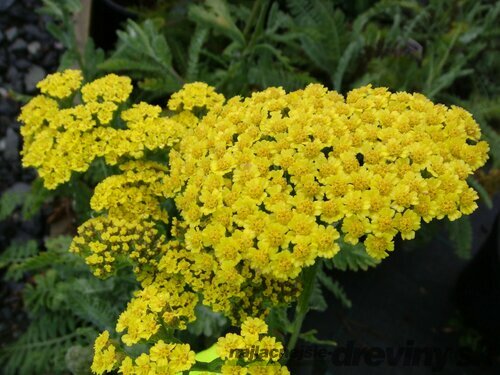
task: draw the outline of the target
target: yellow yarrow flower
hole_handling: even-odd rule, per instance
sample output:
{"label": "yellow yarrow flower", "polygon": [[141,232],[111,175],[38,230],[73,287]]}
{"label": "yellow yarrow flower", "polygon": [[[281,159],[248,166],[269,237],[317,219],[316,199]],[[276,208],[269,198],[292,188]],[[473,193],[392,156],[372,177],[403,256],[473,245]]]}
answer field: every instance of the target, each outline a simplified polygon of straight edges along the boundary
{"label": "yellow yarrow flower", "polygon": [[81,71],[69,69],[62,72],[57,72],[47,76],[46,78],[41,81],[37,83],[37,88],[39,88],[42,93],[55,98],[60,99],[64,99],[68,97],[73,94],[76,90],[80,88],[83,78]]}

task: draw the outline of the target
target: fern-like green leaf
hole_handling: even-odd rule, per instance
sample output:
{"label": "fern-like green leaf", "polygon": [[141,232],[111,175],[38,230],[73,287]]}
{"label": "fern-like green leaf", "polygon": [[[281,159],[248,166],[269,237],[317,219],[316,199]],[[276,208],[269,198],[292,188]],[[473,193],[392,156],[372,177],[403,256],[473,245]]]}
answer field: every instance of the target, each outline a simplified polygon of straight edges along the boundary
{"label": "fern-like green leaf", "polygon": [[15,210],[18,207],[22,204],[25,199],[27,192],[10,191],[5,191],[0,198],[0,221],[4,220],[12,214]]}
{"label": "fern-like green leaf", "polygon": [[38,253],[38,246],[36,241],[31,240],[26,242],[14,242],[0,254],[0,268],[8,267],[4,276],[5,280],[14,280],[16,281],[21,279],[24,273],[25,272],[19,268],[27,259],[29,259]]}
{"label": "fern-like green leaf", "polygon": [[92,327],[79,327],[80,323],[72,316],[65,313],[55,313],[50,315],[43,315],[32,321],[24,334],[14,343],[5,347],[0,350],[0,366],[4,375],[25,375],[48,374],[62,374],[66,372],[65,357],[68,348],[77,343],[81,343],[87,345],[92,342],[92,338],[96,336],[97,332]]}
{"label": "fern-like green leaf", "polygon": [[349,30],[346,24],[345,18],[342,12],[334,7],[332,2],[321,0],[288,0],[287,4],[297,25],[297,29],[302,33],[301,42],[304,51],[313,63],[320,69],[329,74],[336,67],[341,56],[349,40]]}
{"label": "fern-like green leaf", "polygon": [[183,81],[172,65],[172,55],[166,39],[152,20],[147,20],[141,25],[129,19],[125,30],[117,32],[119,39],[116,50],[107,60],[99,64],[99,69],[107,71],[125,71],[130,75],[136,78],[152,78],[159,79],[167,83],[171,91],[175,91],[181,87]]}
{"label": "fern-like green leaf", "polygon": [[328,266],[332,266],[340,270],[344,271],[348,270],[355,271],[361,270],[365,271],[371,267],[377,266],[380,262],[368,255],[363,244],[359,243],[355,245],[348,244],[343,241],[340,241],[340,251],[333,257],[331,261],[324,263]]}
{"label": "fern-like green leaf", "polygon": [[342,81],[344,77],[345,72],[350,63],[352,59],[354,59],[363,47],[363,40],[361,37],[352,41],[347,47],[341,57],[339,61],[332,80],[336,91],[340,92],[342,88]]}
{"label": "fern-like green leaf", "polygon": [[221,335],[224,328],[228,323],[226,318],[220,313],[212,311],[211,309],[201,304],[198,304],[195,309],[195,313],[197,318],[194,322],[189,325],[188,327],[188,331],[194,335],[199,336],[203,335],[207,337],[217,337]]}
{"label": "fern-like green leaf", "polygon": [[53,193],[44,187],[42,179],[38,178],[32,182],[30,190],[25,197],[22,208],[22,215],[24,219],[29,219],[39,212],[43,205],[50,197]]}
{"label": "fern-like green leaf", "polygon": [[457,256],[463,259],[470,259],[471,255],[472,243],[472,227],[469,216],[463,216],[458,219],[453,221],[449,221],[447,224],[449,235],[450,240],[454,246]]}
{"label": "fern-like green leaf", "polygon": [[195,31],[191,39],[191,40],[188,52],[188,60],[186,72],[186,81],[194,81],[198,79],[199,73],[199,60],[201,51],[204,44],[208,35],[208,30],[206,27],[198,26]]}
{"label": "fern-like green leaf", "polygon": [[230,38],[241,46],[245,45],[245,39],[243,34],[236,25],[232,17],[227,4],[225,0],[208,0],[202,5],[191,5],[189,8],[189,18],[199,25],[214,29]]}
{"label": "fern-like green leaf", "polygon": [[334,281],[331,279],[321,270],[318,274],[318,278],[322,285],[327,289],[341,302],[344,307],[350,308],[352,307],[352,303],[345,292],[343,288],[338,281]]}
{"label": "fern-like green leaf", "polygon": [[317,336],[318,332],[314,329],[309,331],[301,333],[299,336],[301,339],[309,343],[319,345],[337,346],[337,342],[333,340],[327,340],[319,339]]}
{"label": "fern-like green leaf", "polygon": [[291,71],[272,63],[269,59],[260,59],[257,65],[249,69],[248,74],[248,82],[251,84],[263,89],[271,86],[278,87],[280,86],[289,91],[300,89],[306,86],[307,84],[315,82],[315,79],[308,74],[304,72]]}
{"label": "fern-like green leaf", "polygon": [[320,283],[316,277],[313,281],[312,292],[309,301],[309,309],[319,311],[325,311],[327,308],[327,303],[323,295],[322,289]]}

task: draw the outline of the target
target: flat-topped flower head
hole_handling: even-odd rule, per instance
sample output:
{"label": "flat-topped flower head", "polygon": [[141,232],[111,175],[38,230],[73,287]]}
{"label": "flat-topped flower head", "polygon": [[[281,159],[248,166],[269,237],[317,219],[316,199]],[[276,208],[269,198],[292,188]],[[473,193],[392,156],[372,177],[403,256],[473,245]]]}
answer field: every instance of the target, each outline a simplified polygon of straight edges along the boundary
{"label": "flat-topped flower head", "polygon": [[41,81],[37,83],[37,88],[40,88],[41,93],[58,99],[64,99],[70,96],[80,88],[83,78],[81,71],[69,69],[62,72],[57,72],[49,75]]}

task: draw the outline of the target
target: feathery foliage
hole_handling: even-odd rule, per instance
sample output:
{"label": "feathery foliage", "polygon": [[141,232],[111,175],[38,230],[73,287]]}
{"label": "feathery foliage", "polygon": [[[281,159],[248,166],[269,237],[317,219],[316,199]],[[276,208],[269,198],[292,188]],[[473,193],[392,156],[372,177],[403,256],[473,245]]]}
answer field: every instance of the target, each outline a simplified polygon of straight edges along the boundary
{"label": "feathery foliage", "polygon": [[25,332],[13,343],[0,350],[0,364],[5,374],[33,374],[48,373],[61,374],[67,372],[72,363],[65,359],[68,350],[76,346],[89,347],[99,331],[106,329],[113,331],[114,323],[128,301],[136,283],[130,271],[124,266],[116,275],[106,280],[101,280],[93,277],[87,266],[81,258],[68,252],[70,237],[62,236],[45,240],[45,249],[39,250],[36,242],[32,241],[23,244],[17,243],[12,245],[0,256],[0,267],[7,267],[5,278],[11,280],[19,280],[26,275],[33,274],[31,281],[25,285],[23,292],[24,307],[31,322]]}

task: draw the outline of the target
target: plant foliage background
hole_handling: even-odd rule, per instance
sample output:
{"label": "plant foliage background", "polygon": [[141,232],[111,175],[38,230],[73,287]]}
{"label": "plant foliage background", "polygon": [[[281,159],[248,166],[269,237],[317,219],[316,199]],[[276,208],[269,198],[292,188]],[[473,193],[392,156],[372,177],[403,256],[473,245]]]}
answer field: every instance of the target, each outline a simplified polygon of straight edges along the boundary
{"label": "plant foliage background", "polygon": [[[110,72],[125,73],[136,80],[139,88],[133,94],[137,99],[163,102],[186,82],[205,81],[227,96],[243,95],[271,86],[283,86],[287,91],[301,88],[311,82],[319,82],[344,94],[351,89],[368,83],[397,90],[421,92],[435,102],[460,105],[474,114],[491,149],[489,166],[469,182],[478,190],[485,205],[491,206],[491,196],[500,185],[499,86],[495,78],[500,76],[500,2],[484,0],[384,0],[328,1],[324,0],[242,1],[209,0],[203,1],[158,1],[152,6],[134,8],[136,20],[128,20],[117,33],[116,48],[103,52],[90,40],[83,51],[78,50],[72,17],[80,8],[78,0],[45,0],[39,11],[51,16],[52,22],[46,27],[67,49],[61,61],[61,69],[76,66],[83,70],[86,82]],[[113,323],[137,286],[128,265],[124,264],[113,277],[104,281],[93,277],[82,259],[67,252],[71,236],[46,238],[42,247],[35,242],[13,243],[0,254],[0,267],[5,268],[5,279],[25,282],[23,302],[31,323],[20,338],[0,352],[0,365],[4,374],[87,373],[92,355],[91,344],[99,330],[113,330]],[[88,202],[94,185],[111,171],[96,162],[89,171],[73,178],[69,184],[50,193],[37,180],[28,193],[3,194],[0,200],[0,221],[15,213],[28,217],[36,213],[41,206],[65,198],[71,202],[76,225],[91,216]],[[364,271],[377,265],[361,247],[345,245],[335,259],[320,265],[326,270],[334,268],[341,271]],[[208,311],[198,311],[205,317],[190,328],[191,335],[203,337],[202,347],[221,334],[227,325],[225,318]],[[327,308],[321,290],[332,292],[347,309],[352,304],[341,285],[328,277],[321,271],[313,292],[313,306],[304,307],[319,310]],[[447,224],[448,240],[454,242],[458,257],[468,258],[472,242],[471,225],[467,217]],[[442,231],[434,223],[420,231],[416,241],[426,241]],[[286,331],[290,329],[286,312],[272,316]],[[316,343],[320,342],[311,331],[300,338]]]}

